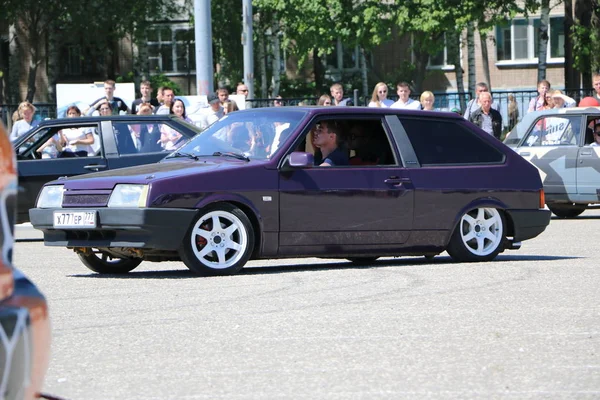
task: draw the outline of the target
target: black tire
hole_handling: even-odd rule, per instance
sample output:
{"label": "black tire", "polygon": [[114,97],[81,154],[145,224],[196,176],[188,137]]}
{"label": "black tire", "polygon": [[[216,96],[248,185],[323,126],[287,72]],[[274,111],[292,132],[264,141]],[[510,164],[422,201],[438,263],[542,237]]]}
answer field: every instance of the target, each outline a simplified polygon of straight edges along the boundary
{"label": "black tire", "polygon": [[585,211],[587,204],[562,203],[554,203],[552,204],[547,204],[548,207],[553,214],[560,218],[574,218],[578,216]]}
{"label": "black tire", "polygon": [[505,234],[506,225],[503,213],[494,208],[489,208],[484,207],[471,210],[463,215],[460,219],[453,233],[446,250],[455,261],[462,262],[475,262],[488,261],[494,259],[503,249],[503,245],[505,241]]}
{"label": "black tire", "polygon": [[[254,233],[252,225],[245,213],[233,205],[224,203],[219,205],[207,208],[191,225],[179,250],[179,254],[182,260],[189,269],[196,273],[204,276],[231,275],[240,271],[250,258],[254,247]],[[215,219],[220,223],[218,227],[213,226]]]}
{"label": "black tire", "polygon": [[371,264],[378,260],[379,257],[348,257],[347,260],[348,260],[354,264],[359,265],[366,265]]}
{"label": "black tire", "polygon": [[140,258],[113,258],[106,254],[99,252],[93,252],[88,254],[78,253],[79,258],[86,267],[95,272],[102,274],[124,274],[129,272],[136,268],[143,260]]}

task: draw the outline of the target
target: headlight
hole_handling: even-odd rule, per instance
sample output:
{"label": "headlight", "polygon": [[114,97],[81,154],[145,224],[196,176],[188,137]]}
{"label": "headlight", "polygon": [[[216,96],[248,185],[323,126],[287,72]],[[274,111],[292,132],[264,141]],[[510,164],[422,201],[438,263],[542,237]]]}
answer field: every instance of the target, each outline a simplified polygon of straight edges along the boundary
{"label": "headlight", "polygon": [[142,208],[146,206],[146,202],[148,194],[148,185],[120,184],[115,186],[108,202],[108,207]]}
{"label": "headlight", "polygon": [[64,185],[51,185],[43,187],[38,197],[36,207],[41,208],[60,208],[62,204],[64,189]]}

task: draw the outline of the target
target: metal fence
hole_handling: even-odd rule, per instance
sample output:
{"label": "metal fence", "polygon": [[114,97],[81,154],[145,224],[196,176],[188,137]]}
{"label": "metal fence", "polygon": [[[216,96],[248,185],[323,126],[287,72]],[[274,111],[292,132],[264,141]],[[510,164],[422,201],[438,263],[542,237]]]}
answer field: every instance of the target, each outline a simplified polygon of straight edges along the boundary
{"label": "metal fence", "polygon": [[[498,106],[498,110],[502,114],[504,126],[508,127],[509,122],[508,115],[508,96],[513,95],[516,101],[519,113],[519,120],[527,113],[528,105],[531,99],[537,96],[537,91],[533,90],[521,91],[506,91],[498,90],[492,92],[494,101]],[[467,102],[471,99],[472,95],[468,93],[434,93],[435,97],[435,102],[434,107],[439,110],[449,111],[455,107],[463,111]],[[56,118],[57,112],[56,104],[52,103],[36,103],[35,106],[37,110],[34,118],[40,120],[51,118]],[[10,132],[12,125],[12,115],[18,109],[18,104],[6,104],[0,106],[0,119],[5,125]],[[319,97],[295,97],[282,99],[283,105],[289,106],[308,105],[316,105]],[[582,98],[590,95],[594,93],[593,89],[567,89],[562,92],[578,101]],[[272,107],[275,99],[271,98],[259,99],[261,98],[246,100],[252,108]],[[354,103],[359,106],[366,106],[370,100],[370,96],[358,96],[355,90]],[[411,98],[418,99],[420,94],[413,94]],[[390,96],[390,99],[397,100],[397,97]]]}

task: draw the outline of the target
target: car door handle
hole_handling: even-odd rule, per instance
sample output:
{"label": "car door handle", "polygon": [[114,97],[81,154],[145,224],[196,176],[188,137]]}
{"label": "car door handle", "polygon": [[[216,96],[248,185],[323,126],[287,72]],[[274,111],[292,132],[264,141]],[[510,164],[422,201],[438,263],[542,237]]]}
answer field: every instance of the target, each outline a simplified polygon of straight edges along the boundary
{"label": "car door handle", "polygon": [[591,156],[592,154],[592,150],[590,149],[584,149],[586,150],[582,150],[580,153],[581,156]]}
{"label": "car door handle", "polygon": [[107,165],[104,165],[96,164],[94,165],[87,165],[83,167],[84,169],[93,170],[98,170],[107,168]]}
{"label": "car door handle", "polygon": [[395,186],[399,187],[406,183],[410,182],[410,179],[407,178],[391,177],[384,180],[384,183]]}
{"label": "car door handle", "polygon": [[530,152],[522,152],[520,153],[519,154],[523,157],[530,156]]}

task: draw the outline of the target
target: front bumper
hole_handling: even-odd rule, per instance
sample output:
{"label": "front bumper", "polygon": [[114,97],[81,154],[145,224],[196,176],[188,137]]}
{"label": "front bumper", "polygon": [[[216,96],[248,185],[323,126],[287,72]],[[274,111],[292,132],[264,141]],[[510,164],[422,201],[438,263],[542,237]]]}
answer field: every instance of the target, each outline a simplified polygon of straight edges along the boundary
{"label": "front bumper", "polygon": [[540,209],[536,210],[506,210],[506,212],[513,223],[514,229],[514,241],[517,242],[536,237],[543,232],[550,222],[551,212],[545,209]]}
{"label": "front bumper", "polygon": [[97,228],[53,228],[53,211],[81,211],[85,209],[43,209],[35,208],[29,210],[30,220],[33,227],[43,232],[45,245],[49,246],[101,248],[106,247],[127,247],[166,250],[174,250],[178,249],[197,213],[195,209],[168,209],[146,208],[137,209],[113,208],[93,208],[97,213]]}

